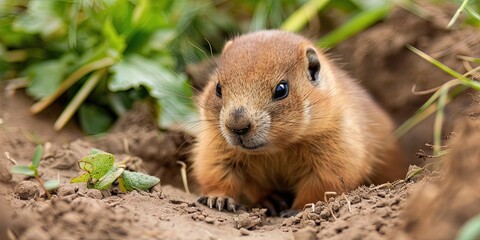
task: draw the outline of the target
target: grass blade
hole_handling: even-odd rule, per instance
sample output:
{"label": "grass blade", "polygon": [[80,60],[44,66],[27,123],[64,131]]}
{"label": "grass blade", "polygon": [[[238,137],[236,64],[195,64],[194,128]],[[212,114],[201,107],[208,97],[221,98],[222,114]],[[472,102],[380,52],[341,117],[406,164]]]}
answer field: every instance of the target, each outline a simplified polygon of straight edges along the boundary
{"label": "grass blade", "polygon": [[330,48],[335,46],[339,43],[363,30],[384,18],[391,8],[391,4],[387,4],[372,8],[364,11],[358,14],[353,17],[348,21],[325,36],[319,39],[316,43],[321,47],[326,48]]}
{"label": "grass blade", "polygon": [[472,7],[468,6],[466,6],[465,9],[471,17],[478,21],[479,23],[480,21],[480,14],[475,11]]}
{"label": "grass blade", "polygon": [[107,67],[111,66],[116,62],[112,58],[106,57],[83,66],[73,73],[58,87],[54,93],[49,96],[42,99],[38,102],[33,105],[30,110],[34,114],[39,113],[47,107],[52,103],[74,84],[80,79],[88,73],[93,71]]}
{"label": "grass blade", "polygon": [[451,27],[456,21],[461,13],[462,13],[468,2],[468,0],[464,0],[460,7],[459,7],[450,21],[447,26],[447,29],[451,28]]}
{"label": "grass blade", "polygon": [[78,93],[74,97],[67,106],[56,121],[53,128],[57,131],[63,128],[84,101],[97,85],[99,81],[103,78],[106,73],[106,69],[102,69],[93,73],[82,86]]}
{"label": "grass blade", "polygon": [[458,79],[463,83],[469,87],[470,87],[476,90],[480,90],[480,82],[474,81],[457,72],[430,56],[410,45],[407,45],[407,48],[426,60],[432,64],[446,73]]}
{"label": "grass blade", "polygon": [[293,13],[284,21],[280,27],[280,29],[287,31],[296,32],[300,31],[313,16],[322,9],[323,9],[330,0],[310,0],[303,5],[297,10]]}

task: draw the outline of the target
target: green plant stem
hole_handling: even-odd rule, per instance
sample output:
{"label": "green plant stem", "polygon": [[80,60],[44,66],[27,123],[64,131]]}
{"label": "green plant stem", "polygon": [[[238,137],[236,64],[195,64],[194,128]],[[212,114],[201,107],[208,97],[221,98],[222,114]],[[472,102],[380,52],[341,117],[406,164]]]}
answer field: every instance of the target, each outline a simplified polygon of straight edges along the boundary
{"label": "green plant stem", "polygon": [[104,77],[107,72],[105,69],[100,69],[92,74],[82,86],[78,93],[74,97],[67,106],[56,121],[53,128],[57,131],[63,128],[84,101],[93,90],[100,80]]}
{"label": "green plant stem", "polygon": [[300,31],[311,18],[327,4],[331,0],[310,0],[303,5],[297,10],[293,13],[284,21],[280,27],[280,29],[287,31],[296,32]]}
{"label": "green plant stem", "polygon": [[88,73],[93,71],[111,66],[115,63],[114,59],[110,58],[111,57],[106,57],[83,66],[76,71],[71,74],[56,90],[53,94],[42,99],[38,102],[33,105],[30,110],[33,114],[39,113],[51,104],[67,90],[80,79]]}
{"label": "green plant stem", "polygon": [[460,7],[459,7],[450,21],[447,26],[448,29],[452,27],[451,26],[455,23],[459,16],[463,11],[467,4],[469,0],[464,0]]}
{"label": "green plant stem", "polygon": [[48,199],[52,198],[51,197],[51,193],[50,195],[49,191],[47,191],[44,185],[44,183],[42,179],[40,178],[38,174],[36,174],[35,177],[38,182],[39,182],[40,186],[44,191],[46,194]]}

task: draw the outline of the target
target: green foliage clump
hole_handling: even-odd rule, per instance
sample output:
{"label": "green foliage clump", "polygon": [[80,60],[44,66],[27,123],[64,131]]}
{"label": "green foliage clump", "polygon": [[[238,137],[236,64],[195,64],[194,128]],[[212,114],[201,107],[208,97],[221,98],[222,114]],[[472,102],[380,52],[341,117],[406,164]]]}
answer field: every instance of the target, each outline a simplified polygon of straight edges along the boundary
{"label": "green foliage clump", "polygon": [[160,179],[156,178],[156,177],[136,172],[125,170],[125,165],[115,165],[115,158],[113,154],[102,152],[97,152],[82,158],[78,163],[79,168],[85,171],[85,173],[79,176],[72,178],[70,182],[73,183],[77,183],[86,182],[88,188],[94,188],[100,190],[108,189],[118,178],[119,187],[121,191],[126,192],[134,190],[141,190],[145,191],[160,183]]}
{"label": "green foliage clump", "polygon": [[55,129],[61,129],[74,113],[78,111],[80,124],[87,133],[93,134],[105,131],[112,123],[115,117],[129,108],[135,99],[150,97],[157,103],[161,117],[160,126],[167,127],[173,123],[182,121],[191,116],[193,108],[190,98],[192,94],[184,75],[176,73],[176,64],[170,44],[179,36],[176,25],[178,11],[176,1],[152,1],[148,0],[126,1],[56,1],[28,1],[0,0],[0,12],[5,15],[0,18],[0,74],[3,78],[22,77],[26,80],[28,93],[39,101],[30,109],[34,113],[40,112],[61,96],[66,96],[71,101],[55,124]]}

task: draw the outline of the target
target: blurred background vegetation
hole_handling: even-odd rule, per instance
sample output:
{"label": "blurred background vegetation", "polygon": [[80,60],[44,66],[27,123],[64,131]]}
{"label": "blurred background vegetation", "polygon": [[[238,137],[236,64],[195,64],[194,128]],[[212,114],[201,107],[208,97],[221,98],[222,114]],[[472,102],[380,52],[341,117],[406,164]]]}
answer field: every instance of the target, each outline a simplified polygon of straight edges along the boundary
{"label": "blurred background vegetation", "polygon": [[[113,123],[115,119],[129,109],[134,101],[147,98],[157,104],[159,125],[162,129],[194,117],[193,91],[184,72],[186,65],[204,60],[218,53],[226,40],[242,33],[262,29],[276,28],[303,33],[318,40],[319,46],[328,48],[382,20],[395,5],[415,10],[416,5],[409,1],[363,0],[243,0],[90,0],[0,0],[0,79],[8,80],[8,84],[14,88],[26,88],[27,93],[37,101],[30,109],[37,114],[56,100],[65,106],[54,127],[59,130],[74,116],[86,134],[104,133]],[[458,6],[465,2],[466,19],[460,24],[480,25],[479,0],[455,1]]]}

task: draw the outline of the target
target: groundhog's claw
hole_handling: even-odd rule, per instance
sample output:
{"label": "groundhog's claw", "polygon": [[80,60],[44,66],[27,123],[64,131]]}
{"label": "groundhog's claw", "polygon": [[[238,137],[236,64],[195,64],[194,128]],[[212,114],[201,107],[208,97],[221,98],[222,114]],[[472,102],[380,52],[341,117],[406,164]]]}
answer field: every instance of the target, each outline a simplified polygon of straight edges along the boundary
{"label": "groundhog's claw", "polygon": [[236,204],[234,199],[227,197],[204,196],[203,196],[196,201],[210,208],[216,208],[220,211],[226,210],[227,211],[235,213],[237,209],[242,208],[242,207]]}

